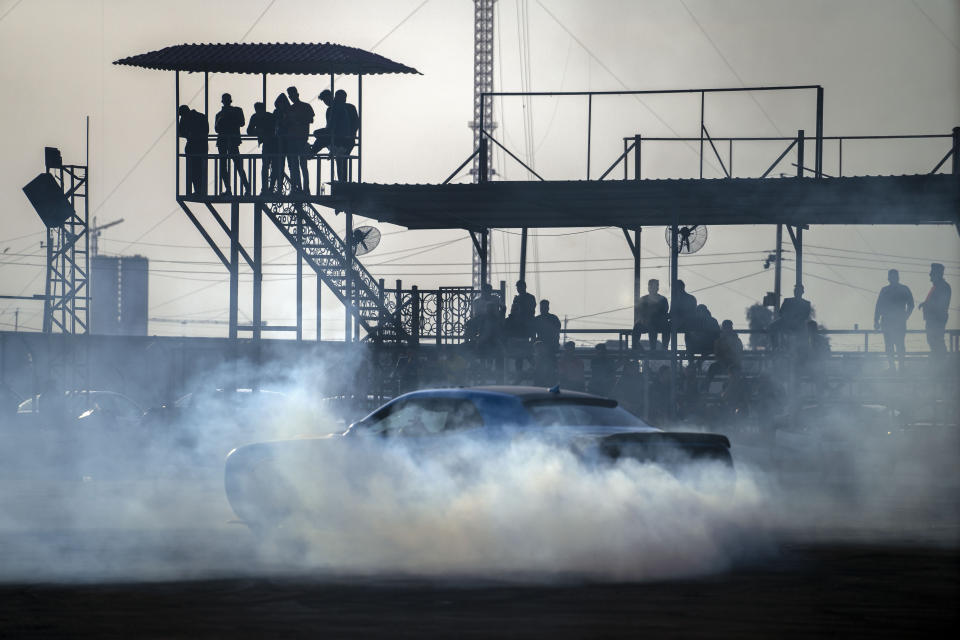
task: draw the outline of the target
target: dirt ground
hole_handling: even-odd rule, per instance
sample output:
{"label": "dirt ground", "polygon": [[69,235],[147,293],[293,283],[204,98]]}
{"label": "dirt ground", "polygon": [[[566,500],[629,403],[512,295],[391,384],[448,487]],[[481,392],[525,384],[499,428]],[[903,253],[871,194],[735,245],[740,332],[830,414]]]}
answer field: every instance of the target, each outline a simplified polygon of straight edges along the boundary
{"label": "dirt ground", "polygon": [[640,584],[567,584],[556,586],[523,586],[491,583],[471,584],[401,579],[289,579],[249,578],[208,581],[94,585],[12,584],[0,585],[0,636],[23,638],[71,637],[75,638],[340,637],[542,637],[609,638],[652,634],[656,637],[811,637],[829,635],[845,637],[916,637],[955,628],[960,591],[960,564],[957,549],[851,544],[786,544],[774,558],[724,574],[704,578]]}

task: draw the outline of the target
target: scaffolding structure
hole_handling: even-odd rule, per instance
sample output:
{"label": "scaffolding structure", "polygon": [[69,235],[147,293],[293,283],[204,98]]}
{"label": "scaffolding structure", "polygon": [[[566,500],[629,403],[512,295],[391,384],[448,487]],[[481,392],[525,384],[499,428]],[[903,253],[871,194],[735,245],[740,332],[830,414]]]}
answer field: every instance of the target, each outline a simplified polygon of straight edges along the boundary
{"label": "scaffolding structure", "polygon": [[62,189],[70,204],[73,212],[61,226],[47,228],[45,297],[42,328],[44,333],[86,334],[89,330],[88,313],[89,272],[90,266],[88,222],[89,208],[88,186],[89,182],[88,167],[84,165],[64,165],[47,169]]}

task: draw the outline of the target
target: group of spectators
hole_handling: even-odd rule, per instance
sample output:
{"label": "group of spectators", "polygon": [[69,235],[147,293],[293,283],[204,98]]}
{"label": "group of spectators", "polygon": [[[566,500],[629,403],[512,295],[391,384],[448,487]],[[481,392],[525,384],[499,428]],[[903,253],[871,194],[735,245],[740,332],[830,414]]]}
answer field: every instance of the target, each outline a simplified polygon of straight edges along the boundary
{"label": "group of spectators", "polygon": [[[904,365],[906,327],[907,321],[915,307],[914,298],[910,289],[899,281],[899,271],[891,268],[888,272],[888,285],[881,289],[874,309],[874,329],[882,331],[890,370],[894,370],[896,366],[895,358],[899,360],[901,371]],[[925,299],[917,307],[922,311],[925,324],[927,342],[932,355],[937,358],[942,357],[946,350],[945,341],[945,331],[952,291],[949,285],[944,278],[944,265],[940,263],[931,263],[929,275],[932,286]]]}
{"label": "group of spectators", "polygon": [[[326,106],[324,127],[313,131],[314,142],[310,143],[310,126],[316,117],[313,107],[300,99],[297,88],[292,86],[275,98],[273,111],[267,111],[264,102],[256,102],[245,133],[255,136],[262,153],[260,195],[278,192],[282,189],[286,162],[292,192],[310,194],[308,159],[327,149],[335,161],[337,180],[349,180],[349,156],[355,146],[360,123],[358,111],[354,105],[347,102],[347,93],[342,90],[321,92],[317,98]],[[214,123],[222,193],[231,194],[231,162],[237,175],[241,193],[250,194],[250,183],[240,158],[241,130],[246,123],[243,110],[233,104],[230,93],[223,93],[221,110],[216,114]],[[187,194],[205,194],[209,127],[208,116],[182,104],[178,110],[178,136],[185,139]]]}
{"label": "group of spectators", "polygon": [[532,362],[534,376],[538,382],[552,376],[556,366],[556,357],[560,343],[561,323],[558,317],[550,311],[550,301],[545,299],[539,300],[539,315],[536,298],[528,292],[525,281],[519,279],[516,283],[517,294],[513,298],[508,315],[500,298],[487,283],[482,285],[480,295],[473,300],[470,318],[465,322],[464,339],[480,358],[494,358],[505,354],[513,357],[518,377],[522,375],[528,362]]}

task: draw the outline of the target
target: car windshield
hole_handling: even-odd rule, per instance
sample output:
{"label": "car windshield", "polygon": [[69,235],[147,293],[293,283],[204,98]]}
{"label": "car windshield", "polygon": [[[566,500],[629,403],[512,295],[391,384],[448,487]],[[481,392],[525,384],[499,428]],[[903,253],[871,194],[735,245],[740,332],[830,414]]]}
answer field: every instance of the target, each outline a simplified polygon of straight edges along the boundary
{"label": "car windshield", "polygon": [[362,428],[369,432],[387,435],[424,436],[479,427],[483,425],[483,420],[477,409],[471,401],[465,399],[449,398],[410,398],[396,402],[362,423]]}
{"label": "car windshield", "polygon": [[606,406],[596,403],[565,400],[563,401],[543,401],[529,402],[525,405],[535,424],[542,426],[647,426],[643,421],[618,406]]}

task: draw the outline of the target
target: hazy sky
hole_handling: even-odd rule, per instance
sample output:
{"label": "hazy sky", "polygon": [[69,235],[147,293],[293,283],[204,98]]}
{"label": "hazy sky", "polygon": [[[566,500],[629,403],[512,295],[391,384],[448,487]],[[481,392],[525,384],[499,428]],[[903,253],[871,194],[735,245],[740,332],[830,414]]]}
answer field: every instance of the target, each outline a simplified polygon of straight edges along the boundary
{"label": "hazy sky", "polygon": [[[60,146],[66,162],[83,163],[85,115],[90,117],[91,215],[101,224],[123,217],[124,222],[102,233],[101,254],[146,256],[151,259],[150,317],[226,321],[228,301],[227,274],[175,203],[173,188],[174,112],[173,74],[111,65],[115,59],[186,42],[333,42],[370,49],[420,70],[424,75],[369,77],[364,83],[364,178],[376,182],[440,182],[471,152],[473,3],[468,0],[319,1],[315,0],[0,0],[0,119],[6,126],[0,178],[0,295],[42,293],[44,228],[20,189],[43,168],[43,146]],[[956,0],[763,1],[647,0],[500,0],[497,4],[496,89],[601,90],[820,84],[824,86],[826,135],[946,133],[960,124],[960,3]],[[921,300],[928,290],[927,267],[931,258],[945,262],[950,285],[960,288],[960,241],[953,227],[814,227],[807,233],[806,286],[820,321],[832,329],[871,325],[874,300],[889,267],[900,267],[902,280]],[[551,299],[554,311],[577,327],[626,327],[631,319],[632,272],[628,249],[618,228],[542,231],[531,247],[528,280],[535,295]],[[763,252],[773,249],[773,227],[712,227],[705,249],[680,263],[681,278],[716,317],[743,325],[744,308],[772,288],[773,269],[761,274]],[[549,179],[585,178],[586,101],[545,98],[496,104],[497,137]],[[426,288],[470,282],[470,244],[464,231],[414,232],[383,224],[381,246],[363,261],[376,276]],[[616,159],[623,136],[697,135],[697,104],[677,98],[621,98],[594,103],[594,175]],[[708,106],[708,125],[713,135],[794,135],[799,127],[813,133],[813,94],[720,98]],[[849,143],[844,149],[844,174],[927,173],[949,148],[947,140],[908,143]],[[274,229],[266,232],[265,320],[273,324],[292,324],[295,312],[293,252]],[[644,148],[644,170],[652,177],[692,177],[698,159],[691,149],[676,144]],[[259,94],[258,77],[222,75],[211,78],[211,111],[223,90],[249,114]],[[493,233],[493,280],[515,280],[520,237],[511,229]],[[644,230],[644,277],[667,277],[663,228]],[[734,168],[737,175],[758,175],[783,147],[736,147]],[[39,329],[41,304],[0,300],[0,328],[11,328],[17,307],[21,327]],[[150,323],[154,334],[226,335],[226,325]],[[315,97],[324,84],[320,78],[285,76],[270,79],[270,96],[295,82],[303,96]],[[329,292],[324,295],[324,338],[342,336],[342,309]],[[498,153],[494,167],[505,179],[524,179],[527,173]],[[249,273],[241,275],[242,320],[249,316]],[[201,87],[198,75],[183,78],[181,95],[190,96]],[[825,172],[836,172],[837,148],[825,147]],[[313,300],[307,293],[305,327],[313,327]],[[956,307],[949,326],[960,326]],[[792,172],[787,158],[778,170]],[[794,273],[786,269],[786,291]],[[917,315],[910,328],[923,328]]]}

